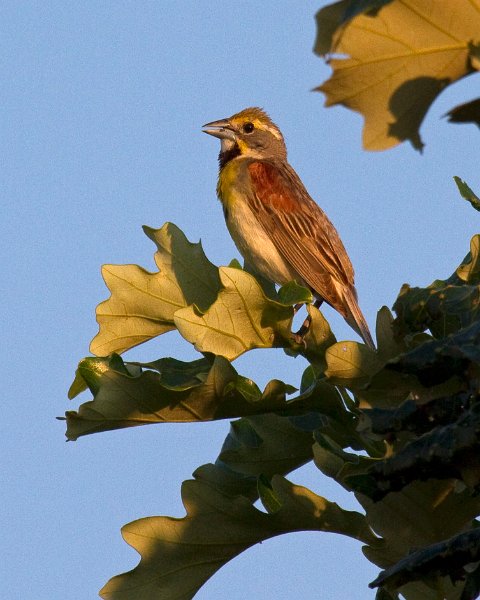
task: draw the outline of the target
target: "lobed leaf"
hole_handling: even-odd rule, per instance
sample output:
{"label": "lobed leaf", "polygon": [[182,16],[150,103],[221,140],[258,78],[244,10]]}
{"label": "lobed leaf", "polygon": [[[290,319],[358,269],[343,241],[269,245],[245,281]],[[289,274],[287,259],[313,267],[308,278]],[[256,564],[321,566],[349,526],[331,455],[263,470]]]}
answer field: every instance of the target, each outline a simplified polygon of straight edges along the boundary
{"label": "lobed leaf", "polygon": [[292,484],[280,476],[275,476],[271,482],[271,493],[277,507],[273,514],[266,514],[256,509],[247,498],[241,495],[231,496],[200,480],[185,481],[182,486],[182,499],[188,514],[184,518],[152,517],[139,520],[122,527],[123,538],[141,554],[141,561],[135,569],[111,579],[100,592],[101,597],[107,600],[186,600],[192,598],[205,581],[224,564],[252,545],[281,534],[306,530],[336,532],[375,545],[376,539],[366,524],[363,515],[353,511],[347,511],[306,489]]}
{"label": "lobed leaf", "polygon": [[333,70],[331,78],[316,89],[326,94],[326,106],[341,104],[362,114],[364,118],[363,145],[367,150],[384,150],[408,139],[415,148],[421,150],[423,146],[419,133],[419,127],[432,102],[446,86],[474,72],[476,67],[476,49],[479,41],[480,21],[480,4],[478,0],[458,0],[454,2],[436,2],[434,8],[431,0],[395,0],[379,8],[376,17],[358,14],[345,23],[342,16],[349,5],[344,2],[338,2],[323,9],[317,15],[317,22],[320,33],[314,50],[321,55],[333,52],[347,58],[332,58],[329,63]]}
{"label": "lobed leaf", "polygon": [[294,311],[291,306],[269,299],[253,276],[236,268],[220,267],[220,278],[223,287],[214,303],[205,311],[195,305],[179,310],[175,313],[174,320],[176,327],[184,338],[193,344],[197,350],[223,356],[231,361],[246,351],[256,348],[288,347],[291,343],[290,329]]}
{"label": "lobed leaf", "polygon": [[[155,423],[206,421],[292,409],[285,396],[295,389],[279,381],[272,381],[258,397],[245,392],[248,384],[252,389],[255,385],[239,375],[227,360],[217,356],[212,362],[205,358],[186,364],[169,358],[166,362],[158,361],[154,364],[161,372],[150,370],[144,371],[133,365],[139,372],[133,376],[129,371],[133,368],[128,362],[120,369],[104,363],[104,371],[98,371],[96,359],[86,359],[80,363],[79,371],[88,372],[86,380],[94,396],[93,400],[82,404],[77,411],[66,411],[67,437],[70,441],[91,433]],[[300,403],[297,410],[306,410]]]}
{"label": "lobed leaf", "polygon": [[115,352],[121,353],[135,346],[175,328],[174,321],[174,313],[179,309],[193,303],[205,310],[213,303],[220,287],[218,269],[206,258],[200,243],[196,244],[189,242],[181,230],[171,223],[166,223],[161,229],[157,230],[144,226],[144,232],[157,246],[155,261],[159,269],[157,273],[151,273],[136,265],[105,265],[102,269],[102,274],[111,295],[109,299],[99,304],[96,313],[100,331],[91,342],[90,350],[94,354],[103,356]]}

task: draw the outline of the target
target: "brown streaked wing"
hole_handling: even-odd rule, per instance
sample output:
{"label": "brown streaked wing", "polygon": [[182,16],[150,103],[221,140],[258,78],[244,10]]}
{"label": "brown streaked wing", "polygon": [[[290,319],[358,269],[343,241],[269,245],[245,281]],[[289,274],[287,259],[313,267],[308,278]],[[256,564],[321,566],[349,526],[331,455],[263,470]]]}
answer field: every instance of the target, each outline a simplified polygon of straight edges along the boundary
{"label": "brown streaked wing", "polygon": [[336,230],[325,214],[311,198],[294,170],[286,163],[277,164],[265,161],[254,161],[248,166],[254,194],[249,201],[259,220],[278,249],[309,286],[343,314],[345,309],[332,279],[348,287],[353,287],[354,273],[350,260]]}

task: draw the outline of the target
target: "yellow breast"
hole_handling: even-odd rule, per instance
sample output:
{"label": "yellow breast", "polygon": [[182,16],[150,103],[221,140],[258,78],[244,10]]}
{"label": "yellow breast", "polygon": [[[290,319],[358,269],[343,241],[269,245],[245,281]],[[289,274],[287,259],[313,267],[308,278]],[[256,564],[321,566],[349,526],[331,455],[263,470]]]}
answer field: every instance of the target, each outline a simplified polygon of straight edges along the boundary
{"label": "yellow breast", "polygon": [[217,194],[224,207],[228,210],[233,203],[234,203],[240,192],[241,182],[245,183],[246,167],[243,160],[230,160],[220,172],[217,187]]}

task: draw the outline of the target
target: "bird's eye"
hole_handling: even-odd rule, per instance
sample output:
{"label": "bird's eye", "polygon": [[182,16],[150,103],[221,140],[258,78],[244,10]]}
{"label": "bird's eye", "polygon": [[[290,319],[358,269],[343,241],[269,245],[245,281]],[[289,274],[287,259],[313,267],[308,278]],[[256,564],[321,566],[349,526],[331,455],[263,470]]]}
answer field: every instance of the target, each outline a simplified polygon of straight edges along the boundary
{"label": "bird's eye", "polygon": [[246,122],[243,126],[243,132],[249,134],[253,132],[254,131],[254,127],[253,123],[249,122]]}

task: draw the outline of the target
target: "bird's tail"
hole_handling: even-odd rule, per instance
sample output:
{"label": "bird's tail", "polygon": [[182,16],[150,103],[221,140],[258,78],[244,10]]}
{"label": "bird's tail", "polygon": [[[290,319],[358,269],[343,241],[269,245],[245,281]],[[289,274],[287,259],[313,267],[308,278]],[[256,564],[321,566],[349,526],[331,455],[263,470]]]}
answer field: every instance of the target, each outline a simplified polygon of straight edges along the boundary
{"label": "bird's tail", "polygon": [[345,289],[343,294],[344,304],[347,311],[347,314],[345,318],[346,322],[359,334],[364,341],[366,345],[375,350],[376,348],[367,323],[359,307],[355,289]]}

